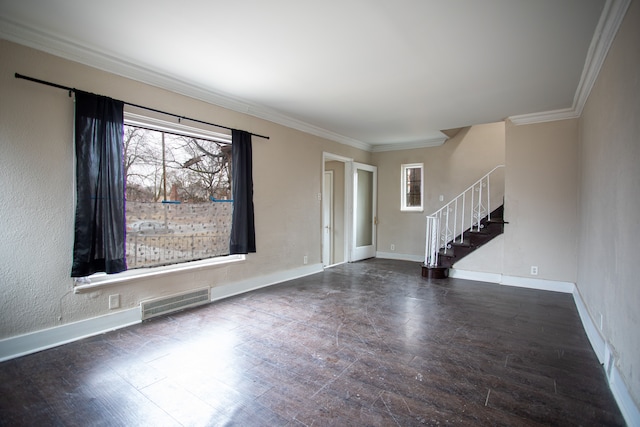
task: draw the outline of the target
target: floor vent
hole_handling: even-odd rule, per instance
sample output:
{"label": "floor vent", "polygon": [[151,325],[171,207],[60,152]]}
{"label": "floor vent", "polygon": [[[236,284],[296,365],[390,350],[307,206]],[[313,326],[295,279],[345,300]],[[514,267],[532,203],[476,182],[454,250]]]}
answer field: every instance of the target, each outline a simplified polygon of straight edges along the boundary
{"label": "floor vent", "polygon": [[142,320],[187,308],[205,304],[210,302],[210,288],[202,288],[178,294],[144,301],[140,303],[141,308]]}

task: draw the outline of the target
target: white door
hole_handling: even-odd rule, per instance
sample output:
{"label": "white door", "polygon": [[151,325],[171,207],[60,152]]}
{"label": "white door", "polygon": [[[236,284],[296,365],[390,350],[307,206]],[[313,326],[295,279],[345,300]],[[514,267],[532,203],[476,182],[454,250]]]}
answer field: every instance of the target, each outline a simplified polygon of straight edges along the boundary
{"label": "white door", "polygon": [[374,166],[353,162],[353,238],[351,248],[351,261],[355,261],[375,257],[376,250],[377,202],[376,198],[377,190],[377,168]]}
{"label": "white door", "polygon": [[323,212],[322,216],[323,226],[322,262],[325,267],[333,264],[333,201],[333,171],[325,171],[324,174],[323,199]]}

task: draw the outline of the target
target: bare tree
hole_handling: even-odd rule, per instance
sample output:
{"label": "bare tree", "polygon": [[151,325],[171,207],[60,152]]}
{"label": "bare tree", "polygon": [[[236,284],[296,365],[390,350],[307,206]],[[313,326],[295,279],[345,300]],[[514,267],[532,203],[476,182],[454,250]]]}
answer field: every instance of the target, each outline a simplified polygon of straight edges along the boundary
{"label": "bare tree", "polygon": [[[134,201],[159,201],[163,196],[164,191],[173,188],[178,189],[181,201],[194,202],[208,201],[210,197],[218,199],[229,199],[231,191],[230,150],[215,141],[203,140],[185,136],[165,135],[164,156],[162,143],[161,132],[151,131],[132,126],[125,126],[124,150],[125,172],[127,179],[127,199]],[[165,181],[168,188],[162,188]]]}

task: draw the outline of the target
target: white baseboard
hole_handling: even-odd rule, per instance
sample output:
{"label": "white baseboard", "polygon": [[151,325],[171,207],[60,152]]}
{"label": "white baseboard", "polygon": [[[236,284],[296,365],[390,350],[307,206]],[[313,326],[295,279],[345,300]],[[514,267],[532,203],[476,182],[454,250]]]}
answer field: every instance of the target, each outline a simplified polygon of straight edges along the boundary
{"label": "white baseboard", "polygon": [[603,366],[611,391],[628,426],[640,427],[640,410],[636,405],[612,357],[615,357],[606,342],[600,334],[584,303],[578,290],[574,283],[501,275],[503,274],[458,270],[451,267],[449,277],[493,283],[503,285],[566,293],[571,293],[586,334],[599,361]]}
{"label": "white baseboard", "polygon": [[623,416],[628,426],[640,427],[640,410],[636,405],[615,363],[615,356],[602,336],[590,315],[577,288],[573,292],[574,301],[587,336],[598,359],[602,365],[608,380],[609,386]]}
{"label": "white baseboard", "polygon": [[5,339],[0,341],[0,362],[51,348],[64,344],[141,322],[140,308],[136,307],[110,314],[76,322]]}
{"label": "white baseboard", "polygon": [[493,283],[497,284],[501,283],[502,278],[502,274],[491,273],[471,271],[449,268],[449,277],[454,278],[470,280]]}
{"label": "white baseboard", "polygon": [[573,293],[575,289],[575,284],[571,282],[555,281],[551,280],[528,278],[512,276],[504,276],[503,274],[501,284],[509,286],[521,287],[540,290],[552,291],[564,293]]}
{"label": "white baseboard", "polygon": [[211,287],[211,301],[215,301],[276,284],[317,273],[322,272],[323,268],[322,264],[313,264],[290,270],[277,272],[232,283],[220,286]]}
{"label": "white baseboard", "polygon": [[389,259],[400,260],[413,261],[423,263],[424,261],[424,256],[418,255],[403,254],[394,252],[381,252],[377,251],[376,254],[376,258]]}
{"label": "white baseboard", "polygon": [[606,345],[586,307],[577,288],[573,293],[574,301],[586,334],[598,359],[601,364],[605,364],[605,357]]}
{"label": "white baseboard", "polygon": [[640,411],[630,394],[626,385],[616,366],[614,364],[608,377],[609,385],[613,395],[626,422],[629,427],[640,427]]}
{"label": "white baseboard", "polygon": [[555,281],[542,279],[529,278],[505,275],[498,273],[492,273],[462,270],[451,268],[449,273],[449,277],[493,283],[510,286],[567,293],[573,293],[575,289],[575,284],[570,282]]}
{"label": "white baseboard", "polygon": [[[0,340],[0,362],[44,350],[106,332],[136,324],[141,322],[141,316],[140,307],[136,307],[109,314],[59,326]],[[217,300],[264,287],[323,271],[322,264],[314,264],[291,270],[275,273],[222,286],[211,288],[211,301]]]}

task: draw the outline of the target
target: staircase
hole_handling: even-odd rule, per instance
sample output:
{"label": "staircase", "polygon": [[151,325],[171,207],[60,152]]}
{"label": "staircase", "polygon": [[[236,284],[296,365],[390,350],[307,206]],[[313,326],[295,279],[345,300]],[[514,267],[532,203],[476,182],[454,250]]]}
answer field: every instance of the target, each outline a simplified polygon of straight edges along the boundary
{"label": "staircase", "polygon": [[[503,165],[499,165],[492,170],[442,208],[431,215],[427,216],[425,259],[422,269],[422,276],[431,279],[438,279],[448,277],[449,268],[456,262],[504,232],[504,180]],[[499,203],[499,207],[491,211],[491,207]]]}

